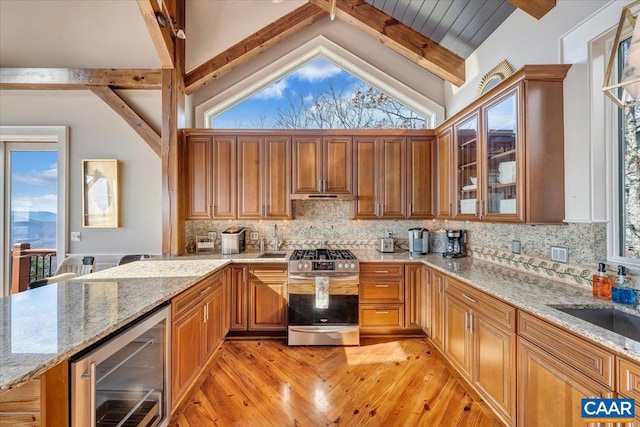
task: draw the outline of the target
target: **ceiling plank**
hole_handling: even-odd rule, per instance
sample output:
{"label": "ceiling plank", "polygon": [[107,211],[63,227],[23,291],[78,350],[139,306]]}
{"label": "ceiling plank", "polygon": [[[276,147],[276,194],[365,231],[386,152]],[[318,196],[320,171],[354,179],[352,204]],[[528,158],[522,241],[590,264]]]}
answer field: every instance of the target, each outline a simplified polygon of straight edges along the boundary
{"label": "ceiling plank", "polygon": [[206,85],[211,81],[218,79],[232,70],[254,58],[267,49],[272,47],[316,21],[326,14],[323,10],[310,3],[307,3],[287,14],[214,57],[187,73],[185,79],[186,93],[190,94]]}
{"label": "ceiling plank", "polygon": [[[437,43],[398,21],[392,17],[373,7],[364,0],[337,0],[337,6],[336,17],[349,23],[361,31],[376,39],[383,44],[401,55],[436,75],[457,86],[464,84],[465,80],[465,63],[463,58],[444,48]],[[310,2],[317,5],[326,11],[329,11],[329,0],[310,0]]]}
{"label": "ceiling plank", "polygon": [[161,63],[162,68],[167,69],[174,69],[174,45],[169,23],[164,27],[160,26],[156,18],[156,12],[163,13],[167,19],[172,19],[159,9],[157,0],[136,0],[144,20]]}
{"label": "ceiling plank", "polygon": [[116,89],[161,89],[161,76],[159,70],[143,69],[82,69],[60,68],[9,68],[1,67],[0,72],[0,89],[32,89],[37,90],[84,89],[88,86],[109,86]]}
{"label": "ceiling plank", "polygon": [[512,4],[525,12],[539,20],[540,19],[547,14],[550,10],[554,8],[556,4],[556,0],[507,0]]}
{"label": "ceiling plank", "polygon": [[161,136],[143,119],[113,90],[106,86],[89,86],[88,88],[108,105],[126,121],[143,139],[159,157],[161,154]]}

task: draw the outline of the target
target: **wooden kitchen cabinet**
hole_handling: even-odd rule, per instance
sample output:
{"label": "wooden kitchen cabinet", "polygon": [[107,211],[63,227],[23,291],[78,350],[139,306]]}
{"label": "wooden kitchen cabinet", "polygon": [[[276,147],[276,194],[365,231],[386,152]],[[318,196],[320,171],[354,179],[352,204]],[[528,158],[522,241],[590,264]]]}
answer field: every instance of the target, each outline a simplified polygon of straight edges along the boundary
{"label": "wooden kitchen cabinet", "polygon": [[286,264],[271,265],[259,264],[254,264],[249,269],[249,331],[286,331],[287,327],[287,289],[288,273]]}
{"label": "wooden kitchen cabinet", "polygon": [[517,364],[518,376],[517,394],[518,404],[518,426],[581,425],[580,399],[588,397],[614,397],[615,378],[614,374],[615,358],[610,352],[538,317],[520,311],[518,321],[518,360]]}
{"label": "wooden kitchen cabinet", "polygon": [[406,218],[411,219],[432,219],[436,217],[435,206],[435,177],[434,173],[436,165],[435,146],[435,139],[432,137],[407,137],[407,204]]}
{"label": "wooden kitchen cabinet", "polygon": [[444,338],[444,355],[483,396],[502,418],[510,424],[515,424],[516,406],[516,312],[515,308],[456,280],[448,277],[444,300],[444,316],[446,324]]}
{"label": "wooden kitchen cabinet", "polygon": [[453,163],[453,158],[452,145],[453,141],[452,136],[453,131],[451,125],[438,132],[437,137],[437,156],[436,167],[437,173],[436,186],[437,200],[436,215],[438,219],[449,219],[453,217],[452,186],[452,178],[451,174]]}
{"label": "wooden kitchen cabinet", "polygon": [[431,278],[432,284],[432,312],[431,341],[439,350],[443,351],[445,318],[444,320],[444,295],[446,287],[445,276],[443,273],[436,270],[432,270]]}
{"label": "wooden kitchen cabinet", "polygon": [[420,321],[420,326],[427,337],[432,337],[433,315],[433,270],[423,264],[422,269],[422,284],[420,292],[420,310],[421,314]]}
{"label": "wooden kitchen cabinet", "polygon": [[[564,179],[563,122],[563,82],[570,65],[536,65],[524,67],[500,84],[500,88],[482,97],[441,126],[444,146],[449,135],[446,129],[453,127],[453,156],[452,163],[454,171],[452,175],[453,203],[452,215],[455,219],[500,222],[559,223],[564,219],[564,189],[562,184]],[[445,218],[445,200],[442,200],[437,210],[441,218]],[[445,161],[439,154],[439,162]]]}
{"label": "wooden kitchen cabinet", "polygon": [[185,167],[186,172],[185,187],[185,219],[234,219],[236,214],[236,140],[235,136],[186,135],[186,144]]}
{"label": "wooden kitchen cabinet", "polygon": [[422,264],[405,264],[404,282],[405,296],[405,302],[404,306],[405,310],[405,329],[418,330],[422,329],[422,304],[423,280],[423,269]]}
{"label": "wooden kitchen cabinet", "polygon": [[293,136],[293,145],[292,186],[291,190],[292,198],[299,196],[328,194],[347,195],[352,194],[352,183],[351,136],[345,136],[315,135],[307,136]]}
{"label": "wooden kitchen cabinet", "polygon": [[248,265],[240,264],[235,264],[230,266],[231,307],[230,314],[230,331],[246,331],[248,328],[248,303],[249,299],[248,292]]}
{"label": "wooden kitchen cabinet", "polygon": [[222,341],[223,313],[221,302],[224,272],[216,272],[175,297],[171,302],[172,329],[171,334],[171,369],[172,375],[171,400],[174,408],[194,383],[204,367]]}
{"label": "wooden kitchen cabinet", "polygon": [[231,282],[232,286],[231,307],[231,331],[241,332],[248,331],[286,331],[287,323],[287,290],[288,272],[286,264],[244,264],[244,265],[231,265]]}
{"label": "wooden kitchen cabinet", "polygon": [[291,200],[289,196],[291,153],[290,137],[239,135],[237,140],[238,174],[238,202],[237,219],[291,219]]}
{"label": "wooden kitchen cabinet", "polygon": [[406,141],[404,137],[383,136],[379,137],[357,136],[354,140],[354,185],[356,197],[352,204],[352,219],[403,219],[406,215]]}

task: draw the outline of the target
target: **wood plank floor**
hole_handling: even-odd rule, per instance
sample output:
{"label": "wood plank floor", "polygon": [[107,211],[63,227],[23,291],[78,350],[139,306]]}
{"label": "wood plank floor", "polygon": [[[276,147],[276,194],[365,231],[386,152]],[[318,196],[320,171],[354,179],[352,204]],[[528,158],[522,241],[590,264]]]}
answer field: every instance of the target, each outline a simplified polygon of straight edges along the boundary
{"label": "wood plank floor", "polygon": [[487,409],[485,404],[473,398],[425,339],[362,339],[360,347],[287,347],[283,341],[225,341],[209,366],[201,385],[192,391],[174,413],[169,427],[235,426],[445,426],[502,426],[501,422]]}

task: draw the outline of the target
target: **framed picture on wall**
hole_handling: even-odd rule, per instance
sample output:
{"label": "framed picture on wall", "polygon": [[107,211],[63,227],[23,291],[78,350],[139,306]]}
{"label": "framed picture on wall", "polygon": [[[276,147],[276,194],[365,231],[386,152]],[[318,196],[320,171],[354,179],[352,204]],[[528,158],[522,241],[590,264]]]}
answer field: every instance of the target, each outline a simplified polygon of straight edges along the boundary
{"label": "framed picture on wall", "polygon": [[92,228],[114,228],[119,227],[119,215],[118,160],[112,159],[92,159],[88,160],[82,160],[82,168],[83,186],[82,184],[83,227]]}

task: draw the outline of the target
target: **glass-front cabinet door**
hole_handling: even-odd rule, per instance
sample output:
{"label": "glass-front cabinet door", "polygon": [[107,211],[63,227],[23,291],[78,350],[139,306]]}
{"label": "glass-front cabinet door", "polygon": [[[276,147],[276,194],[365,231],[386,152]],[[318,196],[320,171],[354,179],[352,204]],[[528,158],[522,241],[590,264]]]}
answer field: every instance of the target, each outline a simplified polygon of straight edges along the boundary
{"label": "glass-front cabinet door", "polygon": [[456,208],[455,217],[478,217],[478,203],[480,199],[478,190],[479,186],[478,180],[479,176],[479,148],[478,139],[479,119],[478,112],[474,114],[454,127],[455,164],[457,169],[456,174]]}
{"label": "glass-front cabinet door", "polygon": [[521,158],[518,154],[521,150],[521,141],[518,130],[518,90],[516,89],[483,109],[484,136],[483,166],[483,183],[481,217],[487,217],[508,219],[512,221],[514,216],[522,215],[523,211],[520,207],[522,196],[519,192],[521,177]]}

